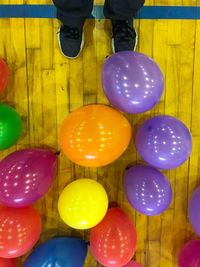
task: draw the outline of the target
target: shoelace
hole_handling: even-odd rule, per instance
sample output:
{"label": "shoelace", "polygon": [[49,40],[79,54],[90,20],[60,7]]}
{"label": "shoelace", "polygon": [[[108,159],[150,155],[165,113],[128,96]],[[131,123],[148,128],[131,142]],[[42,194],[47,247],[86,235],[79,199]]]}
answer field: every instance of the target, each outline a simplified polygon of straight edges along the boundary
{"label": "shoelace", "polygon": [[136,36],[135,30],[128,25],[128,21],[120,21],[116,23],[113,26],[113,38],[117,37],[118,39],[119,37],[119,41],[127,41],[131,39],[129,38],[134,39]]}
{"label": "shoelace", "polygon": [[63,25],[60,30],[60,34],[61,32],[64,36],[64,37],[76,40],[77,39],[79,39],[79,29],[74,27],[69,27],[65,25]]}

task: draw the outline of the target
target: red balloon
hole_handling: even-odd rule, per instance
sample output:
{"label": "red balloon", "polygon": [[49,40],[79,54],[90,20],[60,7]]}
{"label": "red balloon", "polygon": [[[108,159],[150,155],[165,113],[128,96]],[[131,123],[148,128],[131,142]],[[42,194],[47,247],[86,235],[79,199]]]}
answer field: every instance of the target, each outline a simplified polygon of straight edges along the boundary
{"label": "red balloon", "polygon": [[132,261],[130,262],[126,265],[122,267],[144,267],[138,263],[134,261]]}
{"label": "red balloon", "polygon": [[0,258],[0,267],[16,267],[16,259],[10,259]]}
{"label": "red balloon", "polygon": [[102,221],[95,227],[91,230],[90,239],[90,244],[92,252],[95,258],[103,265],[109,267],[119,267],[124,265],[128,263],[132,258],[135,252],[136,248],[137,236],[134,224],[132,222],[126,213],[125,213],[119,208],[110,208]]}
{"label": "red balloon", "polygon": [[8,80],[9,71],[7,66],[4,60],[0,58],[0,95],[3,92],[7,84]]}
{"label": "red balloon", "polygon": [[35,245],[39,238],[41,231],[41,219],[39,215],[36,210],[31,207],[20,208],[18,209],[6,207],[1,207],[0,210],[0,257],[5,258],[15,258],[25,254],[29,250]]}

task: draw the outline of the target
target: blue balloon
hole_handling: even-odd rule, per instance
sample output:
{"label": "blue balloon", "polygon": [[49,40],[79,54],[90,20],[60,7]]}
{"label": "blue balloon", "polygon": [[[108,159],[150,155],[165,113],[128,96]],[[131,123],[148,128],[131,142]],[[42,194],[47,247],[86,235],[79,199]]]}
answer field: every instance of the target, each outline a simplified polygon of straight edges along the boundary
{"label": "blue balloon", "polygon": [[83,267],[84,265],[85,258],[87,254],[87,246],[86,242],[78,238],[63,237],[59,238],[54,238],[49,240],[44,243],[40,244],[30,255],[26,260],[23,267]]}

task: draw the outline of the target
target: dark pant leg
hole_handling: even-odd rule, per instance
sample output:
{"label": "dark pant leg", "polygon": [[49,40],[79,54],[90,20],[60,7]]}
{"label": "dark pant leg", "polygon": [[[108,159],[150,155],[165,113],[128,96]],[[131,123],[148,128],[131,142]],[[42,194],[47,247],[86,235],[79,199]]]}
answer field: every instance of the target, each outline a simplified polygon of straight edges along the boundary
{"label": "dark pant leg", "polygon": [[119,20],[123,20],[130,19],[136,16],[136,15],[139,10],[143,5],[144,4],[144,0],[105,0],[104,10],[104,14],[106,18]]}
{"label": "dark pant leg", "polygon": [[82,21],[91,13],[93,6],[93,0],[53,0],[55,7],[56,5],[57,11],[57,18],[64,24],[70,26],[74,26],[79,25],[81,21]]}

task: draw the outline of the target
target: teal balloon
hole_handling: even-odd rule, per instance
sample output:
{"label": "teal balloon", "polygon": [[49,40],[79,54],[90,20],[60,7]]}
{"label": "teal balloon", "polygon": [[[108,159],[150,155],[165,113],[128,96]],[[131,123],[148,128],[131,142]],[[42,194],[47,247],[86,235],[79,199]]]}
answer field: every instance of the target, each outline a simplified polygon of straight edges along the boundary
{"label": "teal balloon", "polygon": [[0,104],[0,150],[2,150],[6,149],[15,144],[21,135],[22,133],[22,121],[20,116],[13,108],[9,106],[4,104]]}
{"label": "teal balloon", "polygon": [[83,240],[78,238],[66,237],[61,237],[55,238],[49,240],[44,243],[39,245],[30,255],[26,260],[23,267],[83,267],[84,263],[87,253],[87,243]]}

